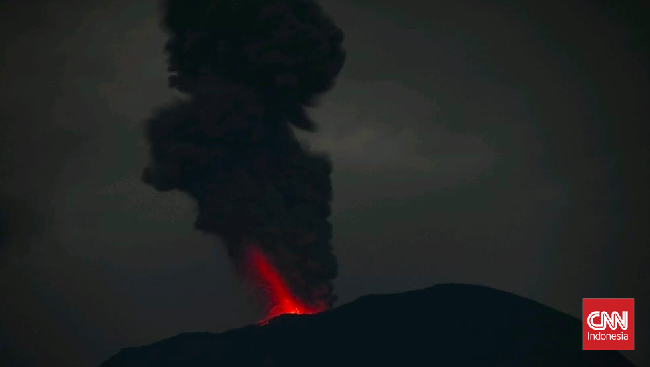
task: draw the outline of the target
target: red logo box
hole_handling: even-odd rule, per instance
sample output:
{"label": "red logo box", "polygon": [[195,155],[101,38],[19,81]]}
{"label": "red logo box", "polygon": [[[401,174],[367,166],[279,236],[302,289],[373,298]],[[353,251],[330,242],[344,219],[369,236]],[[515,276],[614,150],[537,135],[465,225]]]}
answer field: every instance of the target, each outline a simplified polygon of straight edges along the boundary
{"label": "red logo box", "polygon": [[634,350],[634,298],[584,298],[582,310],[583,334],[583,350]]}

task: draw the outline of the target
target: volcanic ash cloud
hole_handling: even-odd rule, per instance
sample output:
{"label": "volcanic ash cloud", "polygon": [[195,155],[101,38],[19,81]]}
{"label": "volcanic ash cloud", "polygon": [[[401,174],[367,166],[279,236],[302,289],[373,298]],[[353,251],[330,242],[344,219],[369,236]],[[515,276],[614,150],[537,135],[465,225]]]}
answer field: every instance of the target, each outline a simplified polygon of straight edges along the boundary
{"label": "volcanic ash cloud", "polygon": [[238,266],[245,268],[250,246],[260,249],[268,261],[280,274],[294,295],[311,309],[323,309],[331,306],[335,300],[332,283],[337,274],[337,263],[331,247],[332,227],[328,220],[332,195],[330,175],[333,166],[327,156],[310,152],[298,142],[290,125],[313,132],[316,124],[305,113],[305,107],[312,105],[318,95],[330,89],[344,62],[343,33],[323,12],[318,4],[309,0],[195,0],[172,0],[165,3],[163,26],[170,36],[166,46],[170,76],[168,85],[184,93],[187,97],[157,109],[147,123],[147,134],[150,144],[151,163],[144,169],[144,181],[161,191],[180,190],[194,198],[199,205],[195,228],[222,237]]}

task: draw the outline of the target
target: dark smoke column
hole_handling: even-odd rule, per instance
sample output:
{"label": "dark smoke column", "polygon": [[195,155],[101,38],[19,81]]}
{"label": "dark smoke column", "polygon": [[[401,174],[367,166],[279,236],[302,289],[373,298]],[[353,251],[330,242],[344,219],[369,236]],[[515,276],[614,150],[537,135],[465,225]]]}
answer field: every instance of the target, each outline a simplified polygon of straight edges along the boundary
{"label": "dark smoke column", "polygon": [[166,4],[163,26],[170,36],[166,48],[170,73],[169,86],[184,92],[188,97],[158,109],[146,126],[151,148],[151,163],[144,171],[144,181],[161,191],[182,190],[198,201],[198,217],[194,225],[200,230],[221,236],[227,245],[230,255],[240,264],[249,246],[259,246],[281,274],[295,295],[307,305],[329,307],[335,300],[332,283],[337,274],[337,263],[331,247],[332,227],[328,220],[332,195],[330,176],[332,167],[328,157],[310,152],[297,141],[290,125],[312,132],[316,127],[305,112],[305,106],[313,105],[317,96],[330,89],[344,62],[345,54],[341,46],[343,34],[313,0],[170,0]]}

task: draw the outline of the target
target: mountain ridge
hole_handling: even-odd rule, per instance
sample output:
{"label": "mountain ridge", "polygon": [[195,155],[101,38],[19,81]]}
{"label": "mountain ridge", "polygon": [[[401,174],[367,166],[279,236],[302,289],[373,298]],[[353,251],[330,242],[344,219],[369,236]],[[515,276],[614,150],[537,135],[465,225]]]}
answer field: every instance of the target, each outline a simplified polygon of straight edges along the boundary
{"label": "mountain ridge", "polygon": [[220,333],[199,332],[183,333],[146,346],[126,348],[104,362],[100,367],[228,366],[369,365],[415,365],[430,364],[444,366],[548,366],[633,367],[632,363],[616,351],[583,351],[581,344],[581,322],[574,317],[532,300],[486,286],[446,283],[423,289],[394,294],[372,294],[324,312],[311,315],[282,315],[271,320],[266,325],[250,325]]}

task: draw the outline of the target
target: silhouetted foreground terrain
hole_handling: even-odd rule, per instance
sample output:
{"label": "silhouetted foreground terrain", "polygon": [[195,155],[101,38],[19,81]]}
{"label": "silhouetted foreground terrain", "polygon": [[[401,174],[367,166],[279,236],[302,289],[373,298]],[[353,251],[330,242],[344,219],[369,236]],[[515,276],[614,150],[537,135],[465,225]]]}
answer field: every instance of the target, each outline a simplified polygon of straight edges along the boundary
{"label": "silhouetted foreground terrain", "polygon": [[394,295],[371,295],[323,313],[312,315],[285,315],[274,319],[264,326],[254,325],[217,334],[205,333],[185,333],[147,346],[124,349],[104,363],[101,367],[128,366],[212,366],[347,366],[351,365],[368,366],[378,365],[409,366],[552,366],[624,367],[633,365],[618,352],[606,351],[581,351],[581,324],[578,319],[535,302],[509,293],[481,286],[448,284]]}

